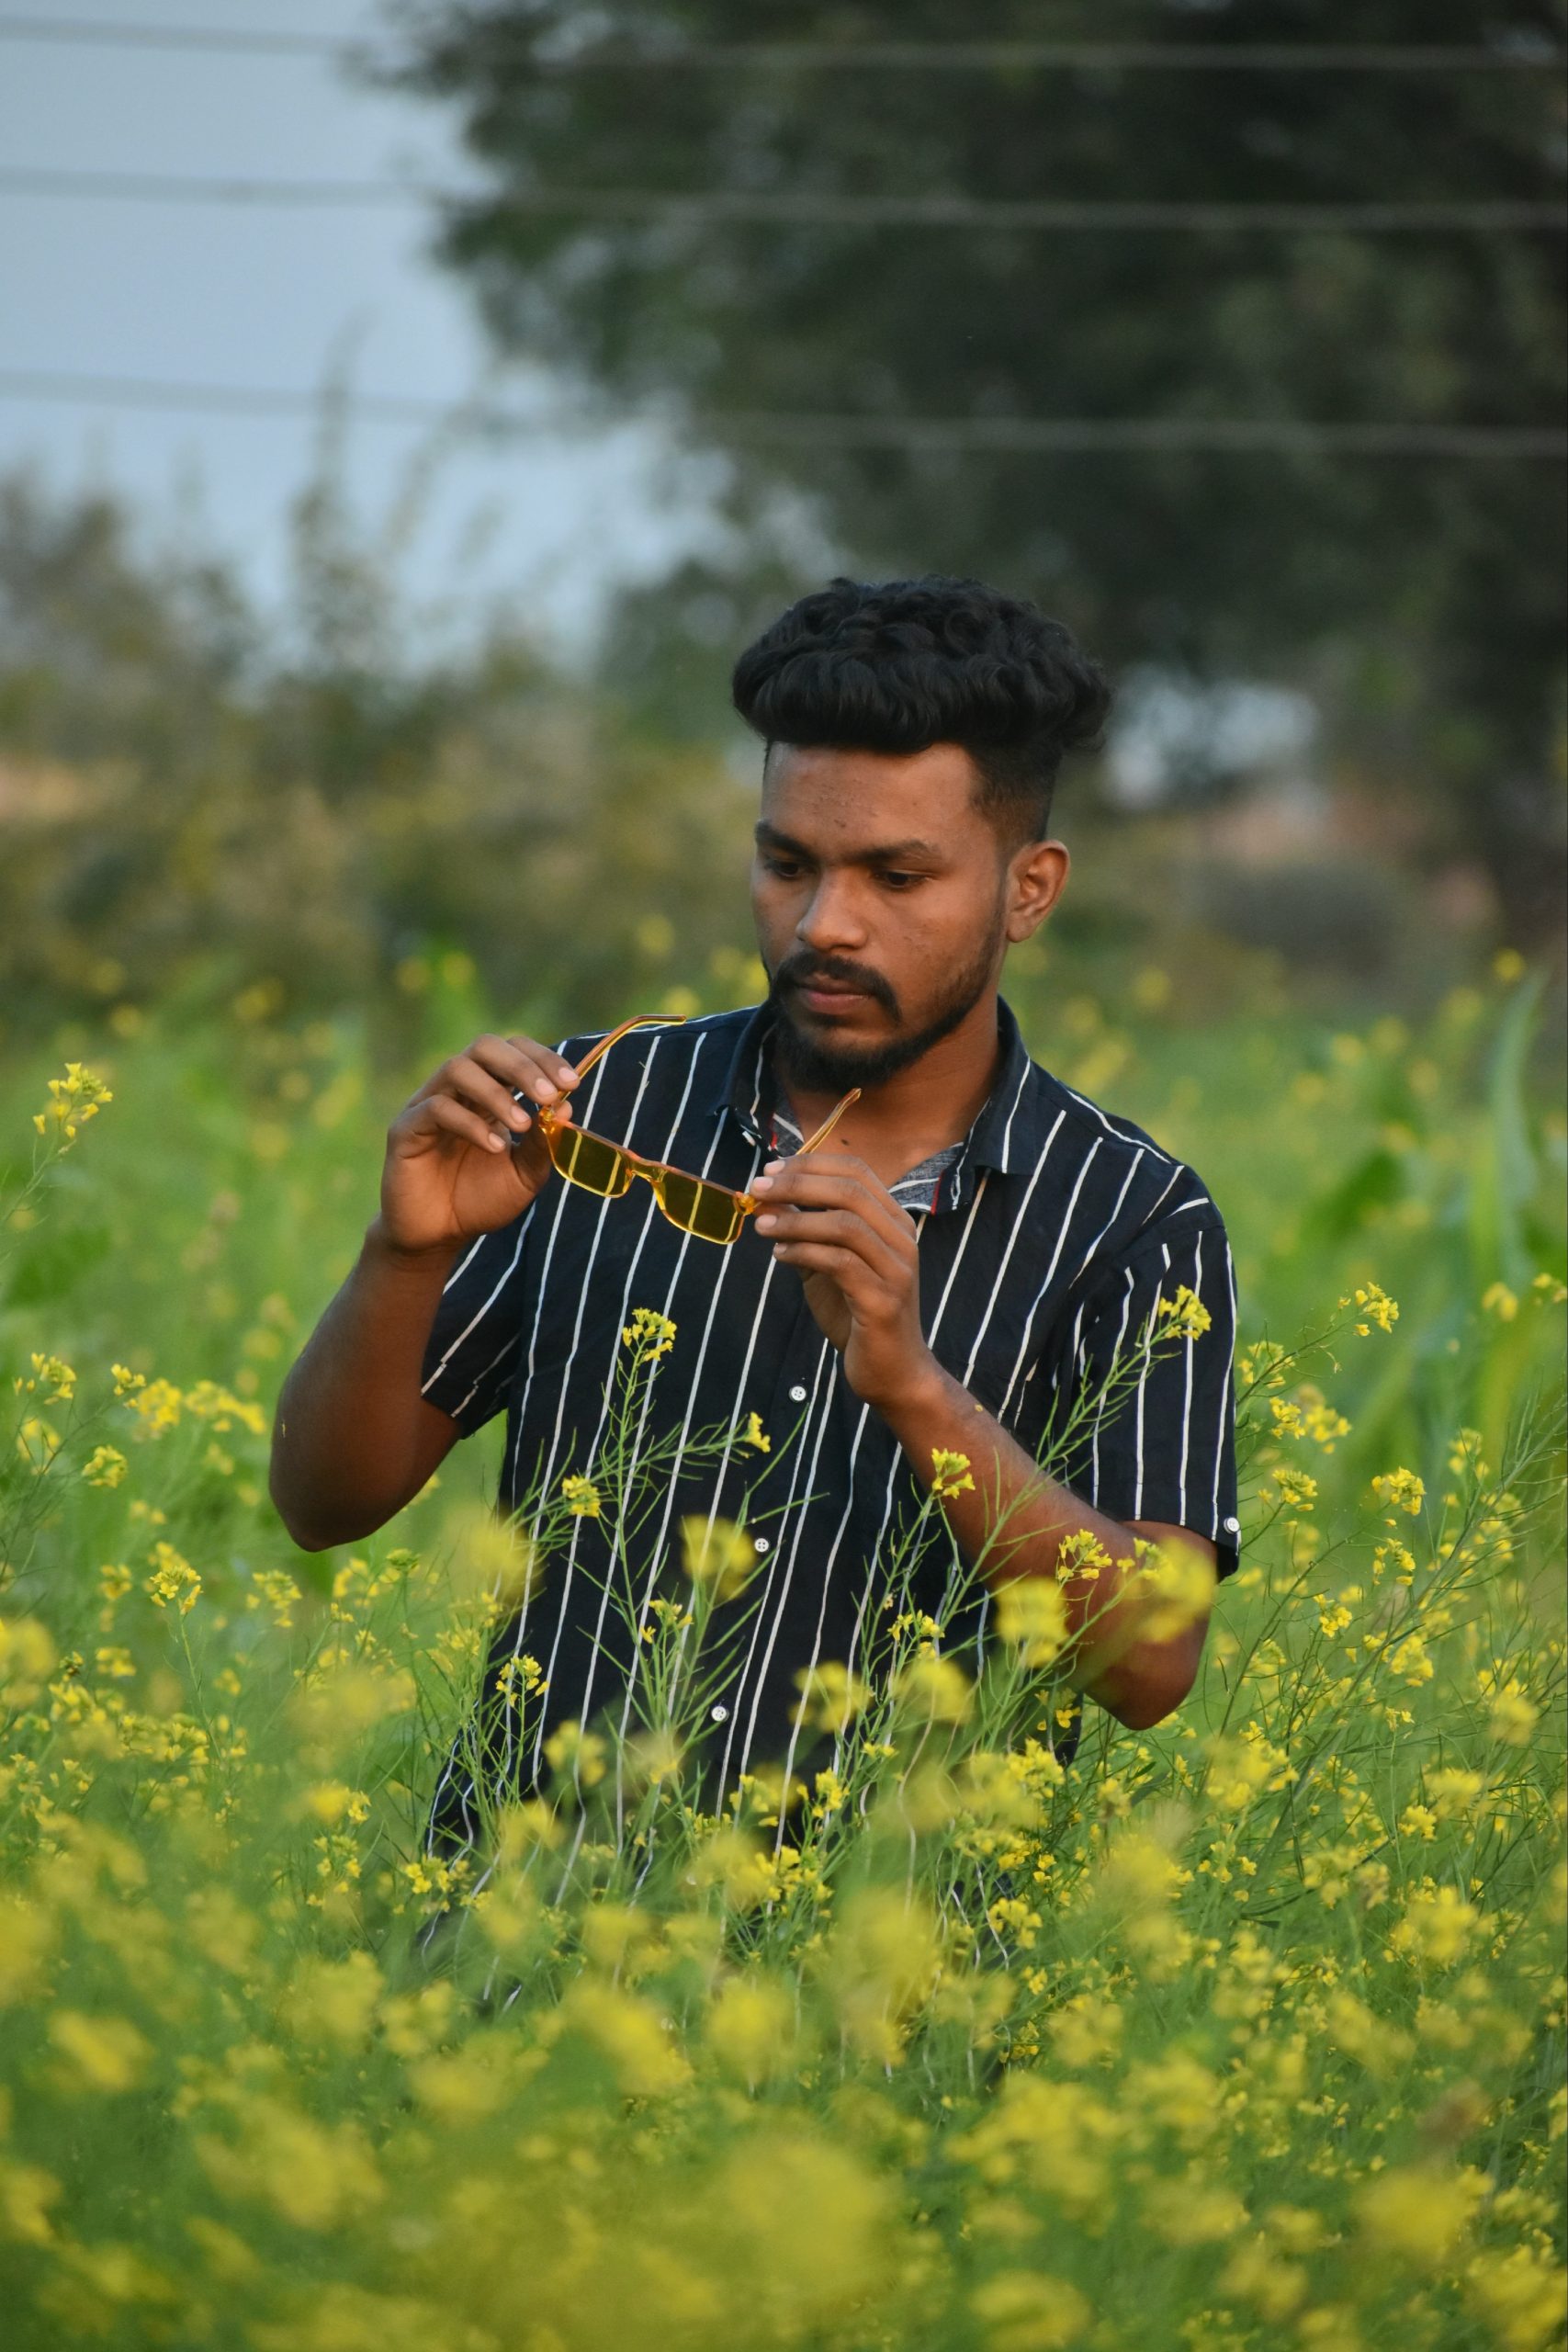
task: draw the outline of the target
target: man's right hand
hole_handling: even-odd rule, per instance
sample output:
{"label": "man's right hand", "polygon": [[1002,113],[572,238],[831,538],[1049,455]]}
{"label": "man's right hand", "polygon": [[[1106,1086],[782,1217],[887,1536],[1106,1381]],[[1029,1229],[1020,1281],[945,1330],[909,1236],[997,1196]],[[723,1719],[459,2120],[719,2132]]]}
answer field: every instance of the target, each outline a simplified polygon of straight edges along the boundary
{"label": "man's right hand", "polygon": [[511,1222],[531,1204],[551,1173],[551,1162],[536,1121],[513,1097],[518,1091],[560,1118],[570,1116],[566,1096],[579,1075],[557,1052],[529,1038],[485,1035],[444,1064],[412,1099],[389,1129],[378,1221],[373,1230],[390,1250],[412,1254],[446,1250]]}

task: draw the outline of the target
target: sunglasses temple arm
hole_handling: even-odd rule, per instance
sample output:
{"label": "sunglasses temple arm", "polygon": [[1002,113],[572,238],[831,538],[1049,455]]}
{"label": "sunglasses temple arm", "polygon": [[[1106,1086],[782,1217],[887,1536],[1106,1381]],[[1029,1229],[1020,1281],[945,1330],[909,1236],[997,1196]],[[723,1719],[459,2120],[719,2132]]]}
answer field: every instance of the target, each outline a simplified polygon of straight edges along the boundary
{"label": "sunglasses temple arm", "polygon": [[598,1060],[619,1040],[635,1029],[649,1026],[681,1025],[680,1021],[671,1016],[640,1016],[624,1022],[598,1042],[586,1055],[579,1058],[574,1065],[580,1078],[584,1077]]}
{"label": "sunglasses temple arm", "polygon": [[798,1156],[803,1156],[814,1150],[826,1140],[843,1115],[860,1097],[861,1090],[857,1088],[851,1091],[837,1106],[828,1119],[802,1147]]}

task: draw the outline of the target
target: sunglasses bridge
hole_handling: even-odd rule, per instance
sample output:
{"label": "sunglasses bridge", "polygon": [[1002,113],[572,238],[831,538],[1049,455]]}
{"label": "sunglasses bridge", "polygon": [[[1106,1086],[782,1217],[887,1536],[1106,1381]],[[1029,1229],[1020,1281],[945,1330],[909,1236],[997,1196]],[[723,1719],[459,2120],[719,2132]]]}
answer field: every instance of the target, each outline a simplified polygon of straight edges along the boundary
{"label": "sunglasses bridge", "polygon": [[724,1247],[738,1238],[746,1216],[756,1212],[753,1197],[690,1175],[552,1117],[541,1119],[553,1164],[566,1181],[604,1199],[624,1198],[637,1178],[649,1182],[662,1215],[681,1230]]}
{"label": "sunglasses bridge", "polygon": [[[732,1243],[757,1205],[752,1196],[683,1172],[572,1125],[543,1106],[536,1116],[553,1164],[564,1180],[604,1199],[623,1198],[637,1177],[649,1182],[661,1214],[680,1230],[723,1247]],[[668,1024],[654,1017],[642,1017],[624,1023],[604,1039],[578,1064],[580,1078],[630,1029]],[[838,1104],[827,1121],[802,1146],[798,1158],[818,1148],[861,1093],[854,1088]]]}

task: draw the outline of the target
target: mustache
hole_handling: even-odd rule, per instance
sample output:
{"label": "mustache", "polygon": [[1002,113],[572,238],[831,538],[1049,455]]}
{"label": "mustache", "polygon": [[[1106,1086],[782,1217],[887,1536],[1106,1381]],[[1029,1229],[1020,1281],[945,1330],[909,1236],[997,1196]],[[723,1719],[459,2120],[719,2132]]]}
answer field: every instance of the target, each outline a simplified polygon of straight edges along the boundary
{"label": "mustache", "polygon": [[785,989],[829,982],[862,992],[897,1018],[899,1008],[895,991],[881,974],[842,956],[816,955],[804,950],[784,959],[773,975],[772,992],[775,998]]}

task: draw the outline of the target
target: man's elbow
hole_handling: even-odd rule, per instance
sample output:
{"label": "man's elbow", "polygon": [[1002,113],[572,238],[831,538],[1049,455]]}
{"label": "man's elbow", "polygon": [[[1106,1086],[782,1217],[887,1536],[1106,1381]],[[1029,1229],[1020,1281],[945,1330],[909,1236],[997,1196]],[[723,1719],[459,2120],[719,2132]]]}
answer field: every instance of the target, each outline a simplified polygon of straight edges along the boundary
{"label": "man's elbow", "polygon": [[1154,1728],[1172,1715],[1190,1694],[1194,1678],[1189,1675],[1183,1679],[1167,1676],[1143,1677],[1114,1694],[1105,1693],[1101,1702],[1123,1727],[1138,1732]]}
{"label": "man's elbow", "polygon": [[1192,1691],[1201,1657],[1206,1626],[1200,1624],[1175,1640],[1139,1645],[1114,1663],[1092,1694],[1124,1727],[1135,1731],[1152,1729],[1173,1714]]}
{"label": "man's elbow", "polygon": [[281,1475],[275,1460],[269,1479],[269,1493],[275,1509],[289,1538],[299,1550],[311,1554],[324,1551],[340,1542],[353,1540],[351,1536],[326,1526],[318,1514],[312,1514],[290,1490],[287,1477]]}
{"label": "man's elbow", "polygon": [[288,1535],[299,1550],[316,1555],[338,1544],[360,1540],[382,1522],[377,1519],[335,1510],[321,1497],[302,1490],[304,1485],[280,1443],[275,1439],[268,1480],[270,1498]]}

